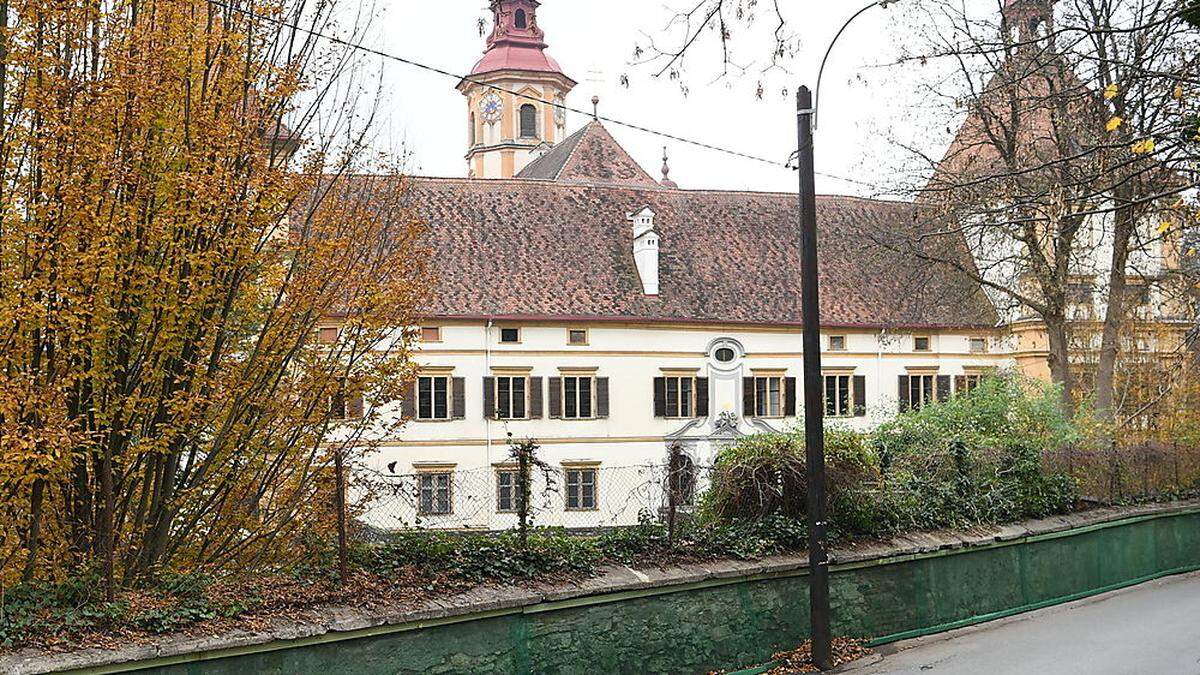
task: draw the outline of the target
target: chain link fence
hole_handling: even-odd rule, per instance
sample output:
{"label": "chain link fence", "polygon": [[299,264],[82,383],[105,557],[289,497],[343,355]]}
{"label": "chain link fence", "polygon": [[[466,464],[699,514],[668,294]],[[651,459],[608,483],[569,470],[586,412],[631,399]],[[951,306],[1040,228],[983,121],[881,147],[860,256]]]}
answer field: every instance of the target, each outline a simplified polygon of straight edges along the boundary
{"label": "chain link fence", "polygon": [[675,519],[694,510],[703,491],[707,488],[711,467],[699,466],[681,452],[672,453],[668,462],[618,466],[583,464],[546,465],[530,452],[524,463],[518,455],[513,462],[494,467],[463,469],[430,469],[407,474],[370,473],[353,495],[359,521],[371,528],[384,531],[423,529],[520,530],[531,527],[559,527],[583,531],[633,525],[646,518],[672,525]]}
{"label": "chain link fence", "polygon": [[[512,462],[492,467],[424,470],[406,474],[373,473],[358,481],[351,493],[354,514],[366,527],[382,532],[415,529],[460,530],[525,530],[532,527],[559,527],[581,532],[633,525],[647,518],[667,525],[673,533],[676,520],[693,513],[711,483],[714,467],[698,464],[678,450],[670,454],[669,462],[616,466],[583,463],[552,466],[541,461],[531,449],[523,462],[519,453]],[[1109,504],[1190,494],[1200,490],[1200,448],[1178,444],[1140,443],[1136,445],[1065,449],[1045,454],[1046,469],[1072,476],[1084,501]],[[954,458],[938,457],[948,470],[954,470]]]}

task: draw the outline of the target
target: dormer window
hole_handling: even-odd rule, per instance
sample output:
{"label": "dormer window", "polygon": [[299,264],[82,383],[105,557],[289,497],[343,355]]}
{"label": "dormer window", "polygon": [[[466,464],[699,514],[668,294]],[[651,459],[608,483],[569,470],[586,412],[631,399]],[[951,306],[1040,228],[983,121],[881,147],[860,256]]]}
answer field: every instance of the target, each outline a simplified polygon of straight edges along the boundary
{"label": "dormer window", "polygon": [[537,116],[536,107],[531,104],[525,104],[521,106],[519,113],[520,121],[520,136],[523,138],[537,138]]}
{"label": "dormer window", "polygon": [[517,9],[514,16],[514,26],[518,29],[527,29],[527,19],[526,12],[522,9]]}

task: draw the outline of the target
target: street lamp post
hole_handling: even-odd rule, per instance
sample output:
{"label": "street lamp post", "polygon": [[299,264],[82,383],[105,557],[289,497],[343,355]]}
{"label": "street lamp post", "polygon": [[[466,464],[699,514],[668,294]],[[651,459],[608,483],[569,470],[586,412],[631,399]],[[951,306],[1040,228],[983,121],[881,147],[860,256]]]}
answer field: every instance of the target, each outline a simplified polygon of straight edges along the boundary
{"label": "street lamp post", "polygon": [[812,121],[814,111],[812,95],[807,86],[801,86],[797,94],[798,148],[797,161],[799,172],[801,273],[803,336],[804,414],[805,426],[807,505],[806,511],[808,531],[811,652],[814,664],[823,671],[832,666],[829,588],[829,572],[825,547],[826,533],[826,515],[823,416],[819,306],[819,290]]}
{"label": "street lamp post", "polygon": [[[832,646],[828,558],[826,548],[826,486],[824,444],[824,404],[821,365],[819,285],[813,142],[816,114],[813,96],[807,86],[801,86],[797,93],[798,146],[796,155],[799,178],[800,249],[803,338],[804,415],[805,425],[808,547],[809,551],[809,587],[811,654],[813,662],[821,671],[832,668]],[[886,7],[897,0],[877,0],[859,10],[846,21],[831,42],[821,62],[816,85],[818,95],[825,65],[836,41],[853,20],[874,6]]]}

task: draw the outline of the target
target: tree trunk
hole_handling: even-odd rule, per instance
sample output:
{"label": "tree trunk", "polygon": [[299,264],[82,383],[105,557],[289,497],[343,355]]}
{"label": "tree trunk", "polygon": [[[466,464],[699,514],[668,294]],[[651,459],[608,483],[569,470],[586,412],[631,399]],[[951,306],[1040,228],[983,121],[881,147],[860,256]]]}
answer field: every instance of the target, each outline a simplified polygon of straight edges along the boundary
{"label": "tree trunk", "polygon": [[26,564],[22,573],[22,582],[28,582],[32,580],[36,569],[36,562],[39,549],[41,522],[43,510],[45,485],[45,480],[39,479],[33,483],[30,508],[31,521],[29,526],[27,543],[28,553]]}
{"label": "tree trunk", "polygon": [[1045,315],[1043,319],[1046,326],[1049,346],[1048,361],[1052,381],[1060,385],[1061,389],[1061,405],[1063,410],[1070,415],[1074,410],[1074,383],[1069,361],[1069,337],[1067,333],[1065,317],[1056,315]]}
{"label": "tree trunk", "polygon": [[[1108,283],[1107,305],[1103,325],[1101,345],[1097,364],[1095,384],[1095,411],[1101,419],[1111,420],[1113,416],[1114,384],[1115,365],[1119,350],[1120,332],[1123,324],[1127,298],[1126,274],[1129,252],[1129,245],[1135,222],[1135,215],[1131,206],[1124,206],[1117,209],[1115,216],[1113,248]],[[1119,203],[1128,199],[1123,189],[1116,197]]]}

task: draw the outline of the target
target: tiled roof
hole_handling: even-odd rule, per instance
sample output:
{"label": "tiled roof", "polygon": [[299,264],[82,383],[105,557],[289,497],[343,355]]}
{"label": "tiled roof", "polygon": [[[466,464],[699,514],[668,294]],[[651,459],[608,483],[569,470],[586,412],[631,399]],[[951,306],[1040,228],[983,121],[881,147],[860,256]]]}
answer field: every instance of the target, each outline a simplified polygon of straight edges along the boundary
{"label": "tiled roof", "polygon": [[[426,314],[438,317],[511,317],[641,321],[788,324],[801,322],[797,200],[794,194],[682,190],[595,181],[504,180],[407,178],[410,205],[428,223],[436,285]],[[844,197],[819,197],[822,321],[829,326],[956,327],[993,325],[997,317],[978,286],[945,268],[869,245],[871,231],[918,227],[913,204]],[[655,226],[661,236],[660,296],[644,296],[632,255],[632,229],[626,215],[647,205],[656,212]],[[583,177],[595,166],[572,156],[558,172]],[[581,150],[597,125],[590,125],[574,154]]]}
{"label": "tiled roof", "polygon": [[518,174],[517,178],[524,178],[576,182],[620,184],[634,186],[653,186],[658,185],[617,142],[600,122],[592,121],[560,143],[544,155],[529,164]]}

